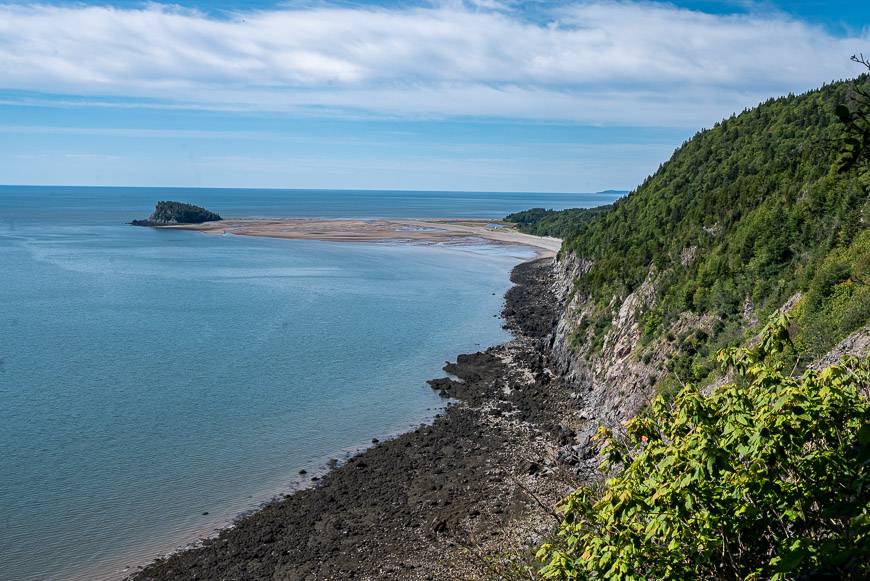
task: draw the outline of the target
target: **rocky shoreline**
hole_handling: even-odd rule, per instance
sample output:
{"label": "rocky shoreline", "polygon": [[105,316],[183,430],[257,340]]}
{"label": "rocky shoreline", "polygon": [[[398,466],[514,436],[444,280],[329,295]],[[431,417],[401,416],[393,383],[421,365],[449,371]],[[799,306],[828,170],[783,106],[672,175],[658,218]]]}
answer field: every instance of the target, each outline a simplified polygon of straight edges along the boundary
{"label": "rocky shoreline", "polygon": [[510,275],[515,285],[507,293],[503,317],[516,339],[478,353],[462,355],[444,368],[452,377],[432,380],[430,385],[455,401],[432,424],[380,443],[327,473],[313,488],[300,491],[268,505],[198,546],[156,561],[132,577],[135,581],[181,579],[470,579],[490,577],[509,570],[530,555],[529,550],[554,528],[555,520],[549,508],[586,477],[590,462],[572,455],[574,432],[558,423],[571,408],[576,395],[549,370],[549,351],[561,307],[551,258],[519,264]]}

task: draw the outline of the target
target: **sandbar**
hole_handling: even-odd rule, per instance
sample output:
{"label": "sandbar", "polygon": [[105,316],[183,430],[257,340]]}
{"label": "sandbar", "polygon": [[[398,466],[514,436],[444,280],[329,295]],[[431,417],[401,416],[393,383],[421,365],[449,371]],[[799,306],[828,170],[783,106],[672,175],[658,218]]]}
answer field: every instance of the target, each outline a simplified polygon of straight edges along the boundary
{"label": "sandbar", "polygon": [[289,239],[354,242],[405,241],[424,244],[439,243],[459,243],[482,239],[487,241],[505,244],[516,244],[531,247],[542,257],[553,257],[559,251],[562,241],[557,238],[536,236],[519,232],[512,223],[495,220],[472,219],[332,219],[283,218],[279,219],[230,219],[199,224],[165,225],[160,228],[192,230],[214,235],[226,234]]}

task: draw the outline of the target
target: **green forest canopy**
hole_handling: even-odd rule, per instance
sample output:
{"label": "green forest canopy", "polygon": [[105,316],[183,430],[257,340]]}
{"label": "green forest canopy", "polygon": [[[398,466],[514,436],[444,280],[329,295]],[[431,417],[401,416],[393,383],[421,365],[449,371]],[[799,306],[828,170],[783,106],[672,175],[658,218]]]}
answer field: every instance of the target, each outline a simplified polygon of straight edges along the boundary
{"label": "green forest canopy", "polygon": [[[703,362],[717,347],[741,341],[746,326],[741,314],[749,304],[760,321],[799,290],[808,292],[794,320],[800,331],[795,345],[807,357],[816,356],[870,319],[870,235],[867,230],[869,173],[865,162],[842,167],[843,146],[855,138],[855,129],[844,124],[842,107],[858,108],[851,82],[838,82],[804,94],[772,99],[701,132],[677,149],[673,156],[632,193],[606,208],[557,212],[536,210],[508,216],[527,232],[564,236],[563,251],[594,261],[590,272],[577,281],[577,290],[604,309],[614,296],[624,297],[642,283],[652,267],[657,274],[657,301],[654,310],[644,315],[646,339],[662,336],[682,312],[709,313],[719,320],[713,335],[674,360],[684,379],[699,380],[713,369]],[[865,75],[856,81],[860,88],[868,85]]]}

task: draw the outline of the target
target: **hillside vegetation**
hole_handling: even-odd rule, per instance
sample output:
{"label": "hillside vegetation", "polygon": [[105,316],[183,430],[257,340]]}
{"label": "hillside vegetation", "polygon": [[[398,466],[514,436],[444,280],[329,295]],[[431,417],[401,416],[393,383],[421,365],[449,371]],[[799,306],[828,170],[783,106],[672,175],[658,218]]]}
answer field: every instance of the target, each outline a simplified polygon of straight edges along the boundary
{"label": "hillside vegetation", "polygon": [[870,387],[870,360],[848,359],[823,371],[809,371],[799,378],[792,377],[781,354],[788,350],[787,318],[775,319],[755,348],[724,351],[719,358],[724,365],[735,368],[737,380],[705,396],[689,384],[670,402],[660,395],[649,412],[630,421],[622,437],[603,429],[605,471],[616,474],[599,490],[581,487],[562,504],[565,518],[553,543],[543,545],[537,555],[547,563],[540,574],[547,579],[782,579],[807,578],[866,579],[870,572],[870,477],[870,416],[867,398]]}
{"label": "hillside vegetation", "polygon": [[807,293],[797,309],[795,346],[807,361],[827,351],[836,341],[867,322],[870,315],[870,233],[867,228],[869,172],[860,164],[839,171],[847,130],[837,109],[849,100],[850,84],[842,81],[800,96],[772,99],[701,132],[680,147],[669,160],[632,193],[606,208],[557,212],[536,210],[509,216],[528,232],[562,235],[565,239],[562,251],[592,262],[591,270],[577,280],[577,290],[602,308],[597,327],[606,332],[609,305],[615,297],[622,299],[653,275],[656,289],[655,307],[643,315],[645,341],[663,336],[683,313],[711,314],[717,321],[711,333],[677,339],[684,343],[669,366],[684,380],[703,381],[716,367],[709,362],[716,349],[742,341],[753,328],[798,291]]}
{"label": "hillside vegetation", "polygon": [[[870,359],[848,357],[822,371],[808,366],[845,337],[870,323],[870,206],[870,87],[866,75],[851,83],[836,83],[803,95],[772,99],[695,135],[635,191],[606,209],[561,212],[533,211],[512,216],[522,229],[543,234],[556,227],[566,234],[561,255],[577,274],[565,319],[572,357],[588,367],[583,380],[589,394],[609,394],[598,403],[615,410],[628,389],[658,395],[633,418],[599,430],[605,481],[578,489],[560,506],[564,518],[555,536],[538,550],[545,567],[538,572],[546,579],[729,579],[866,578],[870,573]],[[626,373],[630,369],[656,373],[642,384]]]}

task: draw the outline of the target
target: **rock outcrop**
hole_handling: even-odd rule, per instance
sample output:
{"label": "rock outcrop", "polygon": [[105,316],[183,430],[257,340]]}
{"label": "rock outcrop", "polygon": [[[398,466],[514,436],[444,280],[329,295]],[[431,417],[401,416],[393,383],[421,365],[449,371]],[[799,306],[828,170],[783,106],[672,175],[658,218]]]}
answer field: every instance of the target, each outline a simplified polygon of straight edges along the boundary
{"label": "rock outcrop", "polygon": [[[559,452],[561,456],[587,457],[591,453],[590,438],[600,426],[619,429],[622,424],[643,410],[659,390],[662,380],[673,374],[668,371],[668,361],[676,353],[679,340],[693,333],[710,333],[717,322],[714,316],[684,312],[669,328],[667,333],[646,343],[642,342],[642,316],[655,306],[659,278],[652,267],[644,282],[633,292],[622,298],[616,296],[604,307],[592,303],[587,297],[576,291],[576,281],[590,270],[592,263],[567,252],[555,262],[552,293],[562,301],[563,307],[550,340],[550,366],[552,373],[572,387],[577,407],[565,417],[569,423],[565,427],[577,436]],[[844,355],[866,357],[870,348],[870,328],[865,327],[845,338],[828,353],[808,367],[821,369],[835,363]],[[803,293],[795,293],[776,312],[791,312],[803,297]],[[701,388],[705,393],[730,380],[731,375],[726,375]],[[606,320],[606,326],[598,330],[599,340],[595,341],[596,328],[589,321]],[[748,340],[750,346],[757,338]]]}
{"label": "rock outcrop", "polygon": [[808,367],[821,370],[837,362],[842,357],[846,356],[865,357],[870,351],[870,325],[855,332],[844,339],[839,343],[829,352],[824,356]]}
{"label": "rock outcrop", "polygon": [[[641,315],[654,304],[656,292],[656,273],[651,270],[644,283],[621,301],[616,296],[604,309],[591,303],[585,296],[574,291],[574,281],[589,270],[592,264],[569,253],[556,263],[556,284],[555,293],[564,299],[564,308],[552,338],[551,354],[553,371],[573,386],[579,407],[570,428],[576,432],[576,452],[581,455],[590,438],[600,425],[616,427],[639,412],[650,401],[667,358],[673,350],[672,346],[665,340],[644,346],[641,358]],[[603,316],[611,319],[601,344],[596,346],[592,339],[595,329],[589,322]],[[700,320],[682,324],[701,324]]]}
{"label": "rock outcrop", "polygon": [[157,204],[153,213],[146,220],[133,220],[130,224],[138,226],[160,226],[180,224],[198,224],[213,221],[219,221],[222,219],[220,215],[195,205],[185,203],[170,201],[160,201]]}

